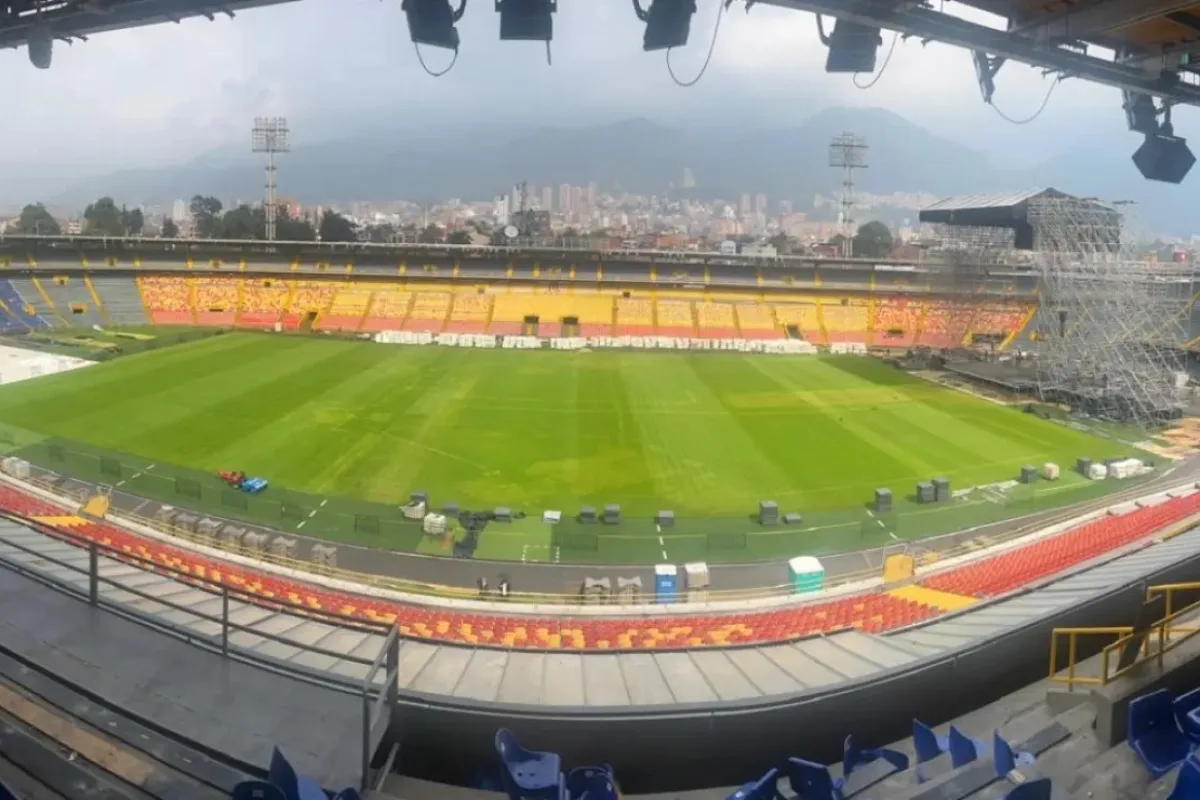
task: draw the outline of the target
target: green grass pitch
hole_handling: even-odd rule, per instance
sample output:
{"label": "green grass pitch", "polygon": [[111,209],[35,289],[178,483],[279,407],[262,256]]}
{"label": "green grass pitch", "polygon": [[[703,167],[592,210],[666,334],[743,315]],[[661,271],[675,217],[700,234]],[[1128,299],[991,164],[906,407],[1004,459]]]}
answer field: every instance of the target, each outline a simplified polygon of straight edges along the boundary
{"label": "green grass pitch", "polygon": [[[929,510],[905,501],[916,481],[946,475],[956,489],[1014,478],[1021,465],[1055,461],[1069,468],[1080,455],[1101,458],[1124,452],[1120,445],[925,382],[870,358],[756,356],[716,352],[692,353],[518,351],[389,346],[297,336],[232,333],[0,388],[0,422],[20,432],[14,442],[33,460],[83,478],[101,479],[158,499],[261,521],[330,538],[436,552],[441,548],[398,520],[397,507],[414,488],[428,490],[435,505],[451,500],[474,510],[503,505],[528,512],[531,519],[485,529],[475,557],[536,560],[631,561],[744,559],[857,548],[891,538],[913,538],[1014,513],[992,497]],[[617,528],[565,525],[556,533],[539,521],[543,509],[561,509],[568,518],[583,504],[619,503],[629,521]],[[272,488],[244,508],[210,473],[224,468],[268,477]],[[762,498],[805,516],[801,528],[763,530],[749,518]],[[1035,503],[1067,502],[1101,491],[1068,474],[1029,498]],[[894,490],[905,525],[869,519],[864,506],[877,486]],[[657,530],[646,520],[661,509],[672,509],[680,520],[675,529]],[[119,467],[102,466],[109,451],[119,451]],[[380,533],[363,518],[382,519]],[[190,481],[200,486],[189,504]]]}

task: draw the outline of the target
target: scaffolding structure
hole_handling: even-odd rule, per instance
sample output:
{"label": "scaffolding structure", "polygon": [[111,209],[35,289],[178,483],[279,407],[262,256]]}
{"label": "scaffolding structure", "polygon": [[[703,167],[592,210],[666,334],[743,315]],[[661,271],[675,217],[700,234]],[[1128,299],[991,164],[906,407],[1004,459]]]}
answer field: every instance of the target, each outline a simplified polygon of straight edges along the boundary
{"label": "scaffolding structure", "polygon": [[1046,197],[1030,201],[1028,209],[1040,286],[1040,307],[1034,323],[1037,355],[1037,384],[1039,395],[1048,402],[1062,402],[1085,414],[1147,428],[1162,420],[1178,416],[1186,374],[1180,344],[1186,340],[1187,311],[1192,293],[1191,267],[1172,263],[1162,264],[1142,258],[1135,243],[1125,207],[1068,197]]}

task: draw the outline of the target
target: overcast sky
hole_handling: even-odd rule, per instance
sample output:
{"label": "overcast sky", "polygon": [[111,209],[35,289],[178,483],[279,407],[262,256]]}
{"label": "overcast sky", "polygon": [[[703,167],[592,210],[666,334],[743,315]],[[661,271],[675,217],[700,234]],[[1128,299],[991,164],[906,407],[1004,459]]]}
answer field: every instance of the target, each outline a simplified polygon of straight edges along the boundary
{"label": "overcast sky", "polygon": [[[296,144],[351,136],[365,126],[418,126],[447,118],[562,124],[644,116],[663,122],[685,120],[730,125],[785,125],[829,105],[880,106],[1000,157],[1031,163],[1087,141],[1095,125],[1118,132],[1124,124],[1117,91],[1070,80],[1059,87],[1041,119],[1016,128],[981,103],[968,53],[941,45],[900,41],[882,78],[869,90],[856,89],[851,76],[824,74],[824,54],[812,15],[757,4],[748,14],[739,2],[725,15],[709,71],[695,88],[678,88],[667,73],[663,54],[641,52],[641,29],[627,0],[564,0],[556,17],[552,68],[540,43],[499,43],[498,22],[490,1],[470,0],[460,31],[464,46],[454,70],[438,80],[426,75],[417,62],[398,0],[302,0],[211,21],[200,19],[99,35],[70,47],[57,42],[52,70],[34,70],[24,50],[0,52],[6,109],[3,140],[10,174],[35,168],[57,176],[62,167],[87,172],[186,160],[220,145],[248,145],[248,128],[256,114],[289,115]],[[1012,117],[1025,117],[1037,110],[1051,82],[1034,69],[1008,64],[998,78],[997,106]],[[717,0],[700,0],[689,46],[671,59],[680,78],[691,77],[703,61],[716,17]],[[425,59],[434,70],[448,64],[448,52],[428,49]],[[885,32],[881,64],[892,36]]]}

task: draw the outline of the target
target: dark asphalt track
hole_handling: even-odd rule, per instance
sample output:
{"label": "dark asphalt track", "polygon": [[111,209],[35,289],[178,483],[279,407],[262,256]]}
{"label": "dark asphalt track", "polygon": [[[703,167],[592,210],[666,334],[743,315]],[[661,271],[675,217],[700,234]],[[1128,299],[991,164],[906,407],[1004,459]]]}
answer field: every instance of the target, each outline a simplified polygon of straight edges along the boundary
{"label": "dark asphalt track", "polygon": [[[418,555],[337,544],[337,566],[341,569],[439,585],[472,588],[484,576],[494,588],[502,575],[509,579],[514,592],[567,594],[578,593],[585,577],[616,577],[640,576],[645,591],[653,591],[653,564],[642,567],[483,561],[472,559]],[[1151,481],[1066,509],[1056,509],[956,533],[920,540],[919,547],[935,551],[948,549],[964,541],[980,537],[1002,538],[1016,530],[1036,524],[1043,527],[1189,479],[1200,480],[1200,457],[1177,462]],[[744,590],[783,586],[789,581],[786,565],[783,561],[745,564],[710,565],[712,590]],[[887,556],[912,548],[914,542],[902,541],[890,546],[820,557],[828,579],[880,568]],[[111,508],[151,519],[164,504],[114,489]],[[91,485],[34,467],[35,476],[79,497],[92,489]],[[306,558],[313,544],[328,544],[325,540],[288,533],[299,541],[298,558]],[[244,527],[278,533],[237,521]]]}

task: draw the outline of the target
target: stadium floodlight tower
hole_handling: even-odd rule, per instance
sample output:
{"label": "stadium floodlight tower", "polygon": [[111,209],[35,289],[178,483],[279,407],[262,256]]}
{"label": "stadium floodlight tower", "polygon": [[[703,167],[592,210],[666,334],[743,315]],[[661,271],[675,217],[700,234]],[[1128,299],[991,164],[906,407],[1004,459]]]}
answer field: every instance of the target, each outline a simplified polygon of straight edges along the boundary
{"label": "stadium floodlight tower", "polygon": [[265,236],[268,241],[275,240],[277,206],[276,191],[277,190],[275,155],[290,152],[290,134],[287,119],[283,117],[257,117],[252,130],[252,152],[266,154],[265,203],[264,207],[266,231]]}
{"label": "stadium floodlight tower", "polygon": [[1094,417],[1122,421],[1146,430],[1179,412],[1186,375],[1181,346],[1186,340],[1192,284],[1191,266],[1172,262],[1162,263],[1144,258],[1130,230],[1127,204],[1111,204],[1066,196],[1040,198],[1030,201],[1028,217],[1032,229],[1040,283],[1040,308],[1036,325],[1038,389],[1043,399],[1067,404]]}
{"label": "stadium floodlight tower", "polygon": [[851,257],[853,250],[853,239],[856,232],[854,228],[853,210],[855,203],[855,184],[854,171],[867,168],[867,145],[865,139],[849,132],[843,132],[832,140],[829,149],[829,163],[832,168],[842,169],[842,180],[839,219],[840,230],[843,237],[842,247],[843,257]]}

